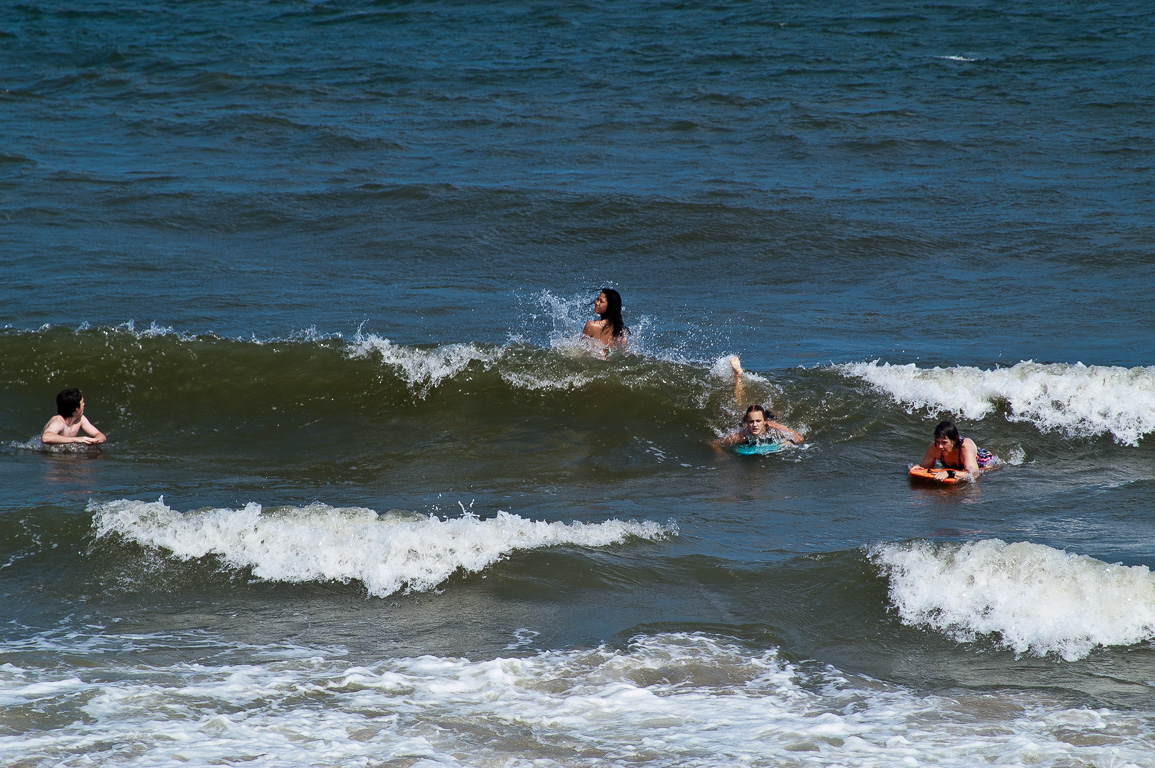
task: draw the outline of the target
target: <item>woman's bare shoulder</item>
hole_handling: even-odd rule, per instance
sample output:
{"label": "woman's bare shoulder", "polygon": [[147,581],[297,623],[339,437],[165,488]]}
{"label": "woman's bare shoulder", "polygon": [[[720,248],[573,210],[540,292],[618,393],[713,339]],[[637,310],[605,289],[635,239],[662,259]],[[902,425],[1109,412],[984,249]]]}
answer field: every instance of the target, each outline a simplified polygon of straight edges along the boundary
{"label": "woman's bare shoulder", "polygon": [[607,335],[608,329],[608,323],[604,320],[591,320],[586,323],[583,330],[583,334],[597,338],[601,338]]}

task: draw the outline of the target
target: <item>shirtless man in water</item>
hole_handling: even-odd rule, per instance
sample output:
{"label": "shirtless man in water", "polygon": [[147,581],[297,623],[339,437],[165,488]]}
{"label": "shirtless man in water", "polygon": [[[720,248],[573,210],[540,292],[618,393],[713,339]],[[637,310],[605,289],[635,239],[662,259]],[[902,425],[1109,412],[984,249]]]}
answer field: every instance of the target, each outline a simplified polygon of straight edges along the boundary
{"label": "shirtless man in water", "polygon": [[[81,390],[74,388],[64,390],[57,395],[58,415],[52,417],[42,431],[41,439],[44,445],[83,444],[93,445],[106,442],[106,436],[90,422],[84,414],[85,403]],[[85,434],[81,435],[82,430]]]}

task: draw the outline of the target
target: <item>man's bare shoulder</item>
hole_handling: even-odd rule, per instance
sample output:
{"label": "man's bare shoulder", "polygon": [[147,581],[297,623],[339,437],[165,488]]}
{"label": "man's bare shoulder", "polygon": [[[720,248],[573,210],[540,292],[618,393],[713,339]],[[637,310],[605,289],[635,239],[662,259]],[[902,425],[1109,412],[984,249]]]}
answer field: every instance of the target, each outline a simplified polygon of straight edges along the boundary
{"label": "man's bare shoulder", "polygon": [[59,434],[63,432],[67,426],[65,419],[59,415],[54,415],[45,426],[42,431],[47,433],[49,432]]}

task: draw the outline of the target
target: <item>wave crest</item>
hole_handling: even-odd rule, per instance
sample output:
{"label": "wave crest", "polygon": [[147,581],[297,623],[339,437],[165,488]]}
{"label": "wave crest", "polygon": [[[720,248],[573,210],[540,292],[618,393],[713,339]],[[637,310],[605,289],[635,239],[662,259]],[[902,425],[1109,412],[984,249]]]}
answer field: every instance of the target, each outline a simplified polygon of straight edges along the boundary
{"label": "wave crest", "polygon": [[563,545],[598,547],[622,543],[630,537],[658,540],[677,533],[676,528],[651,522],[608,521],[594,524],[533,521],[500,510],[493,519],[481,519],[469,513],[459,518],[447,519],[402,512],[379,514],[368,508],[336,508],[321,504],[266,511],[253,502],[240,509],[222,508],[182,513],[167,506],[162,499],[156,502],[121,500],[95,505],[93,527],[97,540],[115,534],[146,547],[166,550],[181,561],[215,555],[231,568],[249,568],[256,578],[281,582],[360,581],[371,595],[383,597],[402,591],[425,591],[436,587],[457,572],[476,573],[514,552]]}
{"label": "wave crest", "polygon": [[880,545],[869,554],[889,579],[890,600],[904,623],[938,630],[966,643],[982,636],[996,636],[1017,654],[1057,654],[1070,662],[1085,657],[1096,647],[1126,646],[1155,639],[1155,577],[1147,567],[1115,565],[1041,545],[1023,542],[1010,544],[996,539],[960,544],[934,544],[926,542]]}
{"label": "wave crest", "polygon": [[475,344],[448,344],[429,349],[400,346],[383,337],[359,334],[349,346],[350,357],[366,357],[374,354],[379,355],[383,363],[393,369],[411,387],[425,396],[444,381],[456,377],[474,363],[480,363],[484,369],[489,369],[502,360],[505,351],[501,348],[485,349]]}
{"label": "wave crest", "polygon": [[1083,364],[1041,364],[1030,361],[1021,362],[1011,367],[986,370],[974,367],[920,368],[913,364],[895,365],[875,361],[840,365],[834,367],[844,375],[860,378],[908,408],[951,411],[966,419],[980,419],[990,415],[1002,401],[1009,407],[1008,420],[1032,423],[1042,430],[1060,431],[1073,436],[1111,434],[1117,443],[1136,447],[1143,436],[1155,431],[1155,366],[1128,368],[1113,366],[1087,366]]}

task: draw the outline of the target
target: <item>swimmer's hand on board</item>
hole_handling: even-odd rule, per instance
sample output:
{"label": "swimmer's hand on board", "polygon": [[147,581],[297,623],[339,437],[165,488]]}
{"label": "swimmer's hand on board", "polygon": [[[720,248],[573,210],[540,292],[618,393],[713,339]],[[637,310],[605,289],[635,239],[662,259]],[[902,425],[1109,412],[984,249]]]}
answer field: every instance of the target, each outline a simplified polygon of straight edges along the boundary
{"label": "swimmer's hand on board", "polygon": [[949,469],[937,471],[933,475],[936,480],[952,479],[956,478],[960,480],[972,480],[973,476],[970,472],[963,470],[958,470]]}

